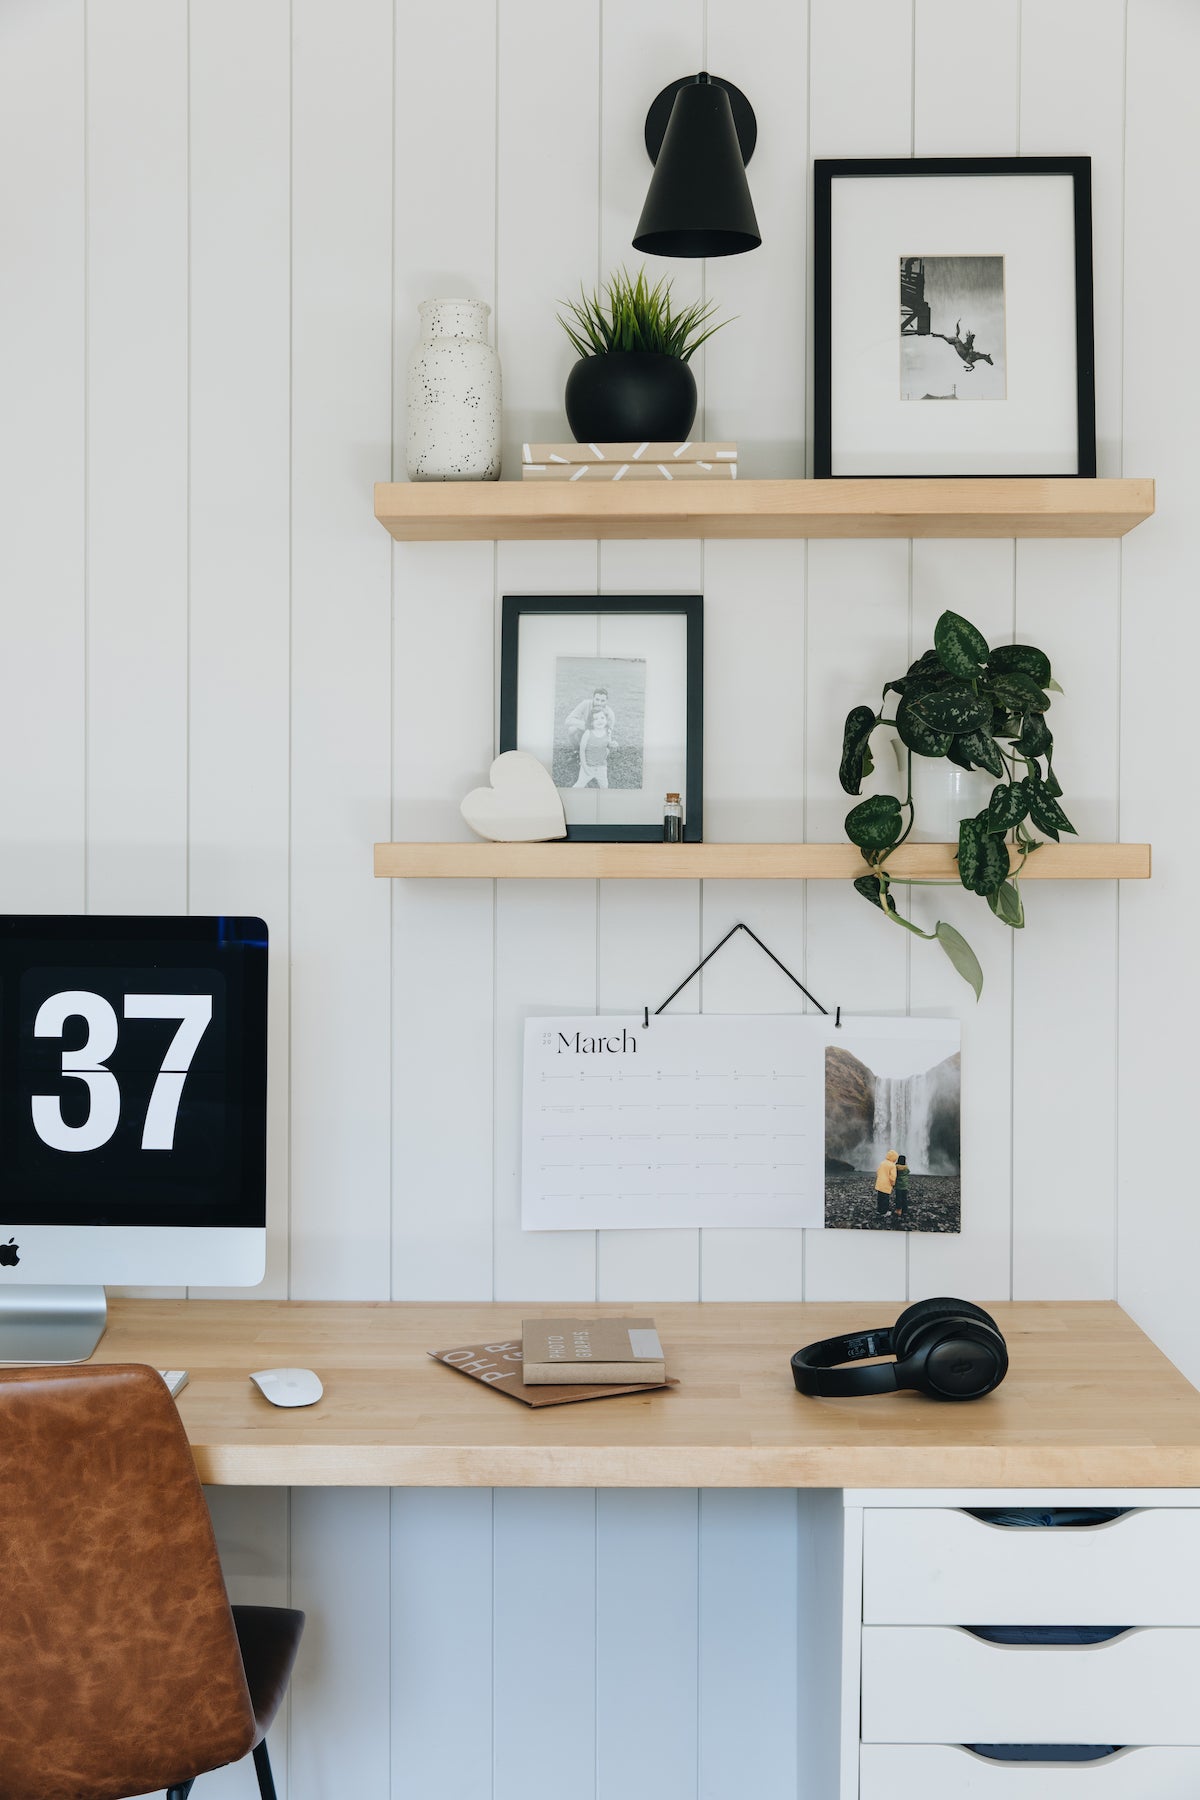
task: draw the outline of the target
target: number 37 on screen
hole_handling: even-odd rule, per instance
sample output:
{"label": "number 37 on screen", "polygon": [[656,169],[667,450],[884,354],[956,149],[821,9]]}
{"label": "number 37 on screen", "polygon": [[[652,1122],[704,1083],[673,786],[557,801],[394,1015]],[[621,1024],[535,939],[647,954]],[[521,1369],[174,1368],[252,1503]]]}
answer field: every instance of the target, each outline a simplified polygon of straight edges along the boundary
{"label": "number 37 on screen", "polygon": [[[84,990],[65,990],[49,996],[38,1009],[34,1025],[34,1036],[61,1038],[67,1019],[79,1016],[88,1027],[84,1045],[61,1053],[61,1073],[86,1084],[90,1099],[88,1115],[78,1126],[66,1123],[58,1095],[32,1095],[32,1119],[38,1135],[49,1148],[71,1152],[97,1150],[111,1139],[119,1124],[121,1100],[117,1076],[104,1065],[117,1048],[120,1026],[115,1007],[103,996]],[[125,1019],[171,1019],[180,1021],[153,1086],[143,1126],[141,1144],[143,1150],[173,1150],[180,1099],[191,1063],[213,1015],[213,997],[207,994],[128,994],[122,998]]]}

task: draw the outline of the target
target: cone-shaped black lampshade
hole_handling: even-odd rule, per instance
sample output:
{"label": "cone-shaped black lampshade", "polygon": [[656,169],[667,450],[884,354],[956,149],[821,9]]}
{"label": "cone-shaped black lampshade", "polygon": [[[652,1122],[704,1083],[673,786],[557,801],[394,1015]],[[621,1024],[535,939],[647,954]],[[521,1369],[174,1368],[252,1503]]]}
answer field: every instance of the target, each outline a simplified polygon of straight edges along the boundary
{"label": "cone-shaped black lampshade", "polygon": [[640,251],[667,257],[711,257],[741,253],[758,247],[761,241],[730,101],[725,89],[704,76],[681,87],[676,95],[632,245]]}

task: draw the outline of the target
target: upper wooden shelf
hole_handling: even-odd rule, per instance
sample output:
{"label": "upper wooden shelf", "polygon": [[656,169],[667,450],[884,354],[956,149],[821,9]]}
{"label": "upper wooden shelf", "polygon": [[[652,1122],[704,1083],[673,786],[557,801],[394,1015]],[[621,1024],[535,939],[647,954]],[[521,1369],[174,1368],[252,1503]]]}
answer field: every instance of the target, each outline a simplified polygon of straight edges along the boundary
{"label": "upper wooden shelf", "polygon": [[[375,844],[375,876],[385,878],[715,879],[851,879],[867,871],[859,851],[852,844],[700,844],[423,842]],[[1022,879],[1146,879],[1151,871],[1150,846],[1143,844],[1047,844],[1028,859]],[[898,879],[956,879],[955,846],[941,843],[911,843],[900,847],[888,862],[889,871]]]}
{"label": "upper wooden shelf", "polygon": [[1154,482],[1149,479],[914,478],[910,479],[756,480],[672,483],[430,482],[376,484],[375,515],[396,540],[642,539],[687,538],[1058,538],[1122,536],[1154,512]]}

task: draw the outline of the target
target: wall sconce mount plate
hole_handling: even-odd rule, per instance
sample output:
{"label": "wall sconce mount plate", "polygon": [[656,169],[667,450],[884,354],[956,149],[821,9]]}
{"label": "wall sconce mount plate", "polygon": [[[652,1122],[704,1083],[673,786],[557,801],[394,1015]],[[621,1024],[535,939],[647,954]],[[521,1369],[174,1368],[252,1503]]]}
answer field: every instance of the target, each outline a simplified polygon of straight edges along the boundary
{"label": "wall sconce mount plate", "polygon": [[[673,81],[657,95],[645,118],[645,143],[651,162],[656,164],[676,96],[682,88],[693,85],[697,78],[693,75]],[[757,138],[757,124],[753,108],[744,93],[732,83],[722,78],[709,76],[712,85],[723,88],[729,97],[743,162],[747,164],[753,154]]]}

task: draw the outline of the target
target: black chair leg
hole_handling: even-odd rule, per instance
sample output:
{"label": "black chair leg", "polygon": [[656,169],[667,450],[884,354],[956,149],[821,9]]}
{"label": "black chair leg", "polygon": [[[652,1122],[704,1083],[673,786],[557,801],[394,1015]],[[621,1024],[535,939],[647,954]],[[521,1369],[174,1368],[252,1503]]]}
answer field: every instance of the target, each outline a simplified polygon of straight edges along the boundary
{"label": "black chair leg", "polygon": [[253,1749],[253,1757],[257,1775],[261,1800],[277,1800],[276,1794],[266,1741],[264,1740]]}
{"label": "black chair leg", "polygon": [[194,1783],[194,1779],[173,1787],[167,1791],[166,1800],[186,1800],[191,1792]]}

